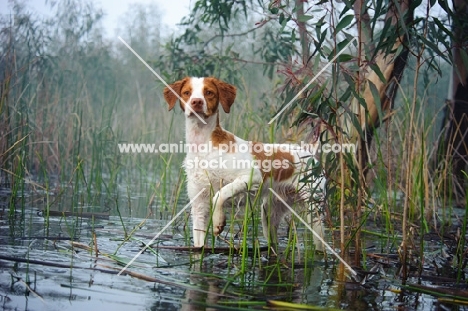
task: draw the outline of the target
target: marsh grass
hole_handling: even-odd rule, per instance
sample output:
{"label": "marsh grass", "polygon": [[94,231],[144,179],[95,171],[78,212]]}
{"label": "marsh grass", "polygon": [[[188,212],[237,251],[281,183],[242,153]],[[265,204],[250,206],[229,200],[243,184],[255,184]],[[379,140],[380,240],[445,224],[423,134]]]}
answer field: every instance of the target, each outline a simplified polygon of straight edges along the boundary
{"label": "marsh grass", "polygon": [[[13,46],[39,46],[43,37],[30,35],[41,31],[38,24],[25,23],[16,25],[7,24],[10,37],[1,37],[5,43],[2,58],[8,65],[3,73],[0,113],[0,130],[4,138],[0,144],[1,184],[11,188],[7,209],[11,236],[29,234],[25,211],[29,208],[38,208],[44,211],[44,234],[49,236],[50,210],[69,211],[103,211],[117,217],[123,232],[122,241],[115,249],[114,256],[143,226],[130,226],[129,218],[171,220],[188,201],[185,188],[186,178],[182,168],[184,154],[120,154],[116,145],[121,142],[168,143],[184,141],[184,119],[180,110],[168,112],[162,96],[162,87],[142,65],[124,56],[127,51],[120,51],[120,56],[112,56],[114,49],[90,32],[85,35],[98,45],[90,45],[80,36],[72,47],[59,36],[41,48],[38,56],[33,56],[32,50],[16,51]],[[431,165],[436,148],[440,109],[424,106],[429,99],[443,102],[435,93],[441,90],[417,87],[420,81],[416,76],[408,88],[402,87],[395,109],[384,124],[374,131],[368,177],[364,179],[353,155],[321,155],[325,172],[328,178],[326,217],[331,243],[342,250],[344,257],[355,251],[356,257],[365,258],[369,252],[365,244],[377,240],[381,253],[396,253],[404,240],[419,250],[418,267],[421,273],[426,245],[423,236],[433,230],[443,238],[446,229],[439,225],[452,222],[452,181],[448,163],[433,170]],[[296,265],[304,264],[310,274],[315,260],[329,260],[316,254],[312,236],[300,223],[291,220],[280,247],[281,253],[274,257],[270,250],[266,255],[259,249],[265,243],[260,228],[260,200],[257,196],[246,196],[242,212],[233,201],[228,216],[227,243],[234,246],[227,259],[227,285],[241,279],[244,286],[253,286],[248,277],[260,270],[266,274],[262,286],[268,286],[272,279],[285,285],[282,269],[287,265],[293,278]],[[226,129],[247,140],[267,142],[292,142],[304,139],[308,130],[289,126],[295,123],[295,114],[286,115],[284,125],[266,125],[277,110],[273,82],[260,78],[259,70],[250,76],[246,74],[239,87],[239,95],[230,115],[221,113],[221,122]],[[292,112],[309,112],[309,106],[313,105],[332,122],[336,121],[335,133],[341,143],[347,142],[344,127],[331,112],[342,98],[323,98],[313,95],[317,99],[308,98]],[[460,282],[463,278],[467,219],[466,211],[455,251],[457,276]],[[185,245],[191,245],[191,221],[188,212],[175,223],[181,229]],[[67,233],[73,240],[82,218],[62,218]],[[191,258],[191,266],[202,268],[206,252]],[[33,17],[18,8],[18,13],[30,22]],[[220,242],[208,236],[208,244],[213,248]],[[442,239],[440,250],[447,248]],[[341,236],[337,239],[334,234],[337,230]],[[366,267],[365,259],[358,264]],[[18,38],[17,33],[29,35]],[[372,222],[383,225],[370,226]],[[164,64],[157,64],[164,71]]]}

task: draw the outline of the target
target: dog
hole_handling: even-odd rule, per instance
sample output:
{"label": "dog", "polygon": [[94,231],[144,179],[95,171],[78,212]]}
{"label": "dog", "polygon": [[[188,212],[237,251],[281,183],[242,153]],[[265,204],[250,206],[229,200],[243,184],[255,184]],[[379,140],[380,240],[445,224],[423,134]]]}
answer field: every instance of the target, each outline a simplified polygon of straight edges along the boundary
{"label": "dog", "polygon": [[[309,221],[313,222],[313,229],[322,238],[325,232],[319,211],[320,203],[309,201],[323,198],[325,194],[325,178],[322,174],[311,176],[310,167],[317,164],[312,153],[297,145],[281,144],[267,144],[245,141],[220,126],[220,107],[229,114],[236,97],[236,87],[213,77],[198,78],[194,77],[187,77],[165,87],[163,94],[169,110],[173,109],[178,100],[185,116],[187,154],[184,163],[187,179],[187,190],[191,203],[191,215],[193,223],[193,242],[195,247],[204,247],[211,215],[214,235],[219,235],[224,229],[227,221],[222,207],[232,199],[242,194],[257,192],[261,195],[261,214],[263,235],[274,248],[278,245],[277,230],[280,223],[288,211],[287,205],[312,206]],[[314,234],[314,242],[317,250],[323,250],[323,245]],[[269,188],[280,195],[281,199],[277,198]],[[305,182],[304,178],[310,179]]]}

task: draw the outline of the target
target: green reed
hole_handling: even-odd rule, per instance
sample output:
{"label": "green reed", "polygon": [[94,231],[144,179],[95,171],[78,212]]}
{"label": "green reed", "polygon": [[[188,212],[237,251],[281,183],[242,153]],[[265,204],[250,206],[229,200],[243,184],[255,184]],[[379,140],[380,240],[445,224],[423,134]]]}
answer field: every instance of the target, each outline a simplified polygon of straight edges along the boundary
{"label": "green reed", "polygon": [[[18,224],[14,215],[20,211],[22,220],[29,204],[26,200],[27,191],[36,191],[35,196],[44,199],[44,230],[49,235],[50,208],[78,211],[90,206],[92,210],[107,207],[111,215],[116,215],[124,233],[125,243],[132,236],[127,217],[133,217],[148,209],[154,210],[153,218],[163,220],[176,214],[177,210],[189,201],[185,193],[185,175],[181,167],[184,154],[120,154],[117,147],[118,142],[166,143],[184,141],[183,116],[179,111],[168,112],[161,94],[162,88],[141,64],[136,64],[124,55],[112,59],[112,50],[104,44],[88,44],[81,36],[72,45],[57,38],[38,51],[47,51],[39,58],[30,59],[35,53],[31,48],[41,42],[40,38],[28,37],[22,42],[15,42],[15,46],[30,47],[25,53],[18,52],[1,82],[5,89],[0,98],[0,125],[5,134],[5,146],[0,149],[2,173],[11,184],[8,212],[11,236],[17,234]],[[417,91],[418,78],[403,87],[390,120],[374,131],[370,169],[372,185],[363,184],[354,157],[337,157],[324,166],[328,176],[346,166],[353,182],[348,189],[335,177],[330,177],[328,204],[330,231],[342,224],[338,209],[342,203],[349,207],[346,228],[350,228],[344,244],[348,248],[361,231],[379,239],[382,251],[394,252],[401,242],[399,235],[403,215],[402,198],[408,197],[408,217],[403,225],[409,227],[418,224],[419,235],[402,237],[416,242],[422,254],[426,246],[422,237],[436,221],[433,216],[435,205],[445,208],[441,214],[442,222],[450,221],[452,184],[449,164],[439,170],[440,177],[432,177],[429,167],[434,150],[431,134],[437,126],[436,118],[425,113],[425,104],[430,88],[424,93]],[[259,124],[266,124],[278,108],[268,102],[274,98],[264,98],[260,90],[246,79],[239,88],[239,95],[230,115],[221,112],[221,122],[225,128],[244,139],[268,142],[289,142],[300,136],[291,126],[293,119],[287,117],[284,125],[275,125],[259,131]],[[242,228],[239,262],[234,251],[228,257],[228,266],[240,263],[240,274],[244,275],[258,268],[265,268],[260,259],[258,222],[261,203],[257,196],[247,196],[242,221],[234,219],[238,207],[232,204],[229,225],[232,240],[239,223]],[[301,227],[291,225],[288,234],[288,242],[280,246],[287,261],[293,264],[303,259],[298,252]],[[465,215],[456,254],[460,258],[457,268],[461,278],[467,219]],[[304,260],[307,266],[316,258],[311,237],[304,233]],[[190,216],[181,220],[186,245],[191,243]],[[33,189],[24,181],[39,174],[42,193]],[[67,232],[73,237],[80,218],[65,220]],[[324,105],[332,110],[341,99],[337,96],[335,101],[317,103],[318,108],[325,110]],[[382,219],[383,226],[379,228],[366,228],[369,219]],[[280,273],[279,259],[268,272],[267,280]],[[345,128],[330,116],[329,120],[338,133],[345,133]],[[261,87],[270,90],[275,86],[265,79]],[[60,178],[56,186],[50,182],[52,174]],[[35,26],[19,25],[15,33]],[[254,255],[248,255],[249,243],[254,248]],[[363,246],[359,253],[363,259],[367,251]],[[134,198],[142,194],[145,198],[143,203]],[[50,195],[53,191],[59,193],[54,200]],[[365,194],[363,200],[356,194],[360,192]],[[5,46],[13,46],[13,42],[5,42]],[[99,43],[89,32],[87,36]],[[214,240],[208,235],[213,249]]]}
{"label": "green reed", "polygon": [[[456,276],[457,280],[457,284],[461,282],[463,278],[464,268],[466,265],[467,260],[466,258],[466,243],[467,245],[466,237],[468,222],[468,195],[465,200],[465,211],[463,219],[463,224],[461,229],[460,236],[458,241],[455,255],[457,259],[457,272]],[[465,172],[463,172],[464,176],[468,178],[468,174]]]}

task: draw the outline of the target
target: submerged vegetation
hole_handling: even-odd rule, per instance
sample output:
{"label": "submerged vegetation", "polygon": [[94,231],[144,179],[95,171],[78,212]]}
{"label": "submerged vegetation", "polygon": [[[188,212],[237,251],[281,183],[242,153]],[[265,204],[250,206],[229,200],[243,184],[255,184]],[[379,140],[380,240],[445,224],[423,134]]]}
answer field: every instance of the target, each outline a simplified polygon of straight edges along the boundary
{"label": "submerged vegetation", "polygon": [[[410,304],[410,309],[425,310],[418,297],[436,297],[434,304],[467,305],[466,284],[468,202],[465,195],[466,175],[461,179],[448,148],[444,149],[440,141],[451,144],[443,129],[450,75],[455,53],[450,52],[452,37],[448,18],[433,16],[434,2],[418,4],[426,10],[422,17],[418,11],[407,24],[390,25],[388,3],[366,1],[309,3],[301,1],[195,1],[192,13],[181,21],[181,33],[165,34],[155,6],[132,5],[117,32],[168,83],[186,76],[215,76],[239,87],[238,96],[230,115],[220,115],[225,128],[246,140],[272,142],[293,142],[318,139],[322,143],[359,143],[359,153],[319,154],[327,178],[327,205],[324,216],[328,229],[328,241],[358,273],[354,278],[332,255],[315,253],[311,234],[293,216],[282,230],[280,253],[273,257],[260,234],[257,198],[247,199],[244,209],[231,206],[226,234],[201,251],[191,249],[189,213],[184,211],[164,233],[159,231],[189,202],[185,193],[185,176],[181,166],[184,153],[121,154],[119,143],[179,143],[184,141],[183,117],[179,111],[168,112],[162,95],[163,85],[117,38],[107,38],[101,24],[104,13],[90,2],[69,0],[50,3],[52,15],[40,18],[19,1],[11,1],[11,13],[1,15],[0,52],[0,267],[16,261],[11,283],[24,279],[25,293],[41,292],[31,286],[30,265],[41,265],[41,255],[50,267],[90,269],[86,263],[106,261],[103,273],[116,274],[145,246],[143,264],[131,263],[127,275],[155,283],[154,291],[185,290],[188,303],[195,300],[199,307],[215,305],[225,308],[297,308],[312,304],[330,308],[383,309]],[[377,57],[387,54],[392,60],[407,52],[404,75],[387,79]],[[329,68],[304,90],[304,86],[336,55]],[[437,12],[453,13],[443,0]],[[172,276],[182,272],[183,277],[169,281],[161,267]],[[8,291],[2,282],[0,289],[6,307]],[[162,234],[152,246],[147,244],[158,231]],[[65,264],[58,262],[57,251],[63,251]],[[85,251],[88,257],[75,257],[77,249]],[[302,89],[302,94],[292,105],[286,106]],[[404,44],[394,48],[395,39],[401,37]],[[376,80],[367,83],[371,72],[375,72]],[[267,122],[277,115],[278,119],[269,126]],[[375,15],[369,17],[367,11],[371,6]],[[393,83],[393,89],[377,87]],[[370,102],[375,106],[372,120]],[[154,277],[151,266],[159,269]],[[384,298],[388,293],[395,304]],[[171,307],[181,306],[173,299]]]}

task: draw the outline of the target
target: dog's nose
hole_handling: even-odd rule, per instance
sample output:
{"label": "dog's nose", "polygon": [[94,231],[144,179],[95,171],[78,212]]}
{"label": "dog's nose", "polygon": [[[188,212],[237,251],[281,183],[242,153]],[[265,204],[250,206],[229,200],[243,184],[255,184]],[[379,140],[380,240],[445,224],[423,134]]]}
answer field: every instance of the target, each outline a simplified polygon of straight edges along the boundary
{"label": "dog's nose", "polygon": [[194,98],[191,100],[191,104],[192,108],[197,109],[201,109],[203,106],[203,99],[201,98]]}

